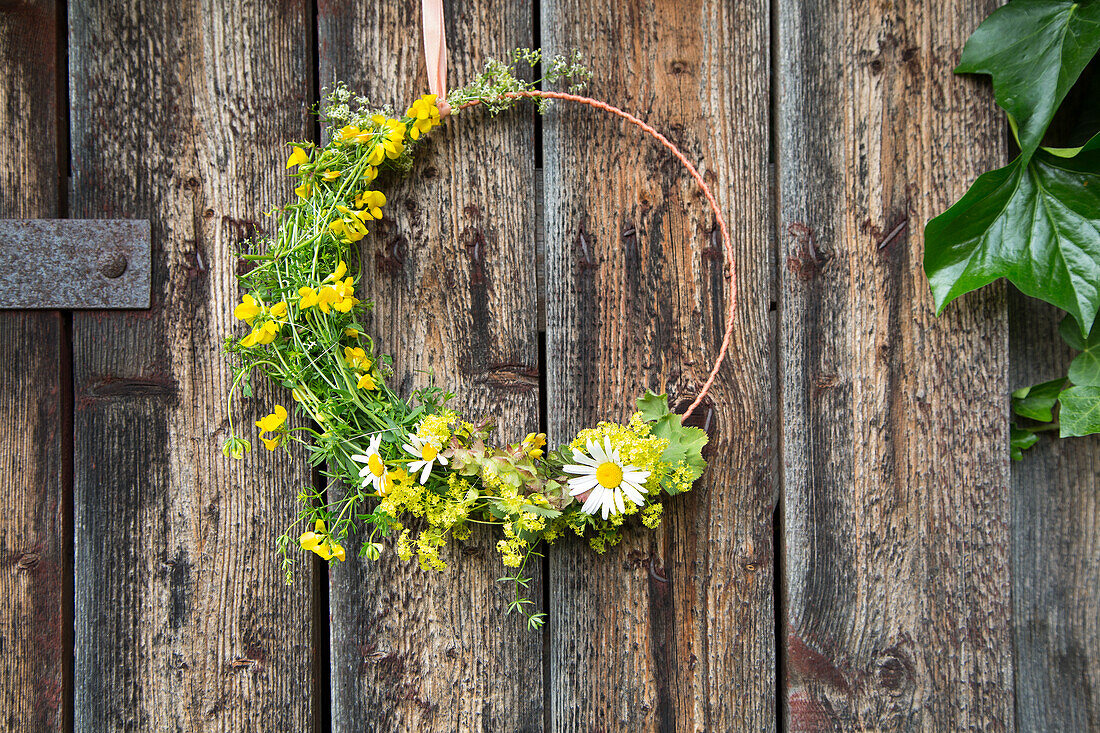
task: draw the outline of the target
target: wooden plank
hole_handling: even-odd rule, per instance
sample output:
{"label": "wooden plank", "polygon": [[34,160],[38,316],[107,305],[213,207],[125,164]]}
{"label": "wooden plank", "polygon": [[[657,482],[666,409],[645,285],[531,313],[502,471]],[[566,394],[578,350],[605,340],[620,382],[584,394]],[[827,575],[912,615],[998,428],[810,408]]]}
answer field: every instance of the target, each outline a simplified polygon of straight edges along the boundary
{"label": "wooden plank", "polygon": [[[1024,731],[1063,730],[1089,730],[1100,724],[1100,634],[1095,623],[1100,614],[1100,543],[1096,531],[1100,508],[1100,436],[1060,440],[1050,434],[1026,452],[1023,461],[1012,463],[1012,556],[1017,728]],[[1061,312],[1012,290],[1009,300],[1011,386],[1015,388],[1066,375],[1072,353],[1056,332]]]}
{"label": "wooden plank", "polygon": [[[368,326],[378,337],[381,350],[394,356],[394,382],[406,396],[433,371],[436,382],[459,395],[454,407],[472,416],[491,415],[498,421],[497,439],[508,443],[537,428],[539,391],[535,275],[533,122],[526,111],[492,119],[474,109],[433,132],[408,179],[383,183],[389,200],[384,221],[363,241],[364,289],[377,304]],[[497,535],[476,531],[470,541],[448,549],[449,569],[442,573],[420,571],[415,562],[403,563],[389,550],[378,565],[350,559],[332,569],[330,594],[333,722],[334,730],[534,730],[542,724],[542,634],[527,632],[518,616],[503,617],[511,588],[494,581],[505,573],[494,549]],[[372,5],[325,3],[319,7],[320,79],[340,79],[375,102],[403,109],[428,88],[422,60],[419,1]],[[446,17],[451,84],[472,80],[487,59],[531,43],[530,4],[476,2],[450,4]],[[535,599],[542,593],[536,565]]]}
{"label": "wooden plank", "polygon": [[[582,49],[594,72],[590,94],[637,113],[672,138],[700,167],[728,213],[737,255],[740,302],[731,358],[698,416],[711,434],[708,473],[689,494],[668,500],[664,526],[656,533],[637,526],[626,532],[620,545],[598,557],[585,541],[564,539],[550,553],[552,729],[557,730],[771,730],[776,727],[773,610],[773,508],[776,492],[771,302],[773,281],[769,232],[768,147],[769,6],[766,2],[653,1],[637,5],[544,0],[541,27],[548,52]],[[588,109],[559,106],[547,117],[545,143],[548,398],[551,445],[557,445],[602,419],[626,420],[644,389],[668,390],[681,410],[704,381],[722,339],[724,291],[722,252],[705,200],[676,161],[635,130]]]}
{"label": "wooden plank", "polygon": [[[224,458],[219,449],[227,433],[226,396],[231,374],[220,348],[226,334],[241,328],[230,313],[239,296],[233,275],[238,243],[266,225],[262,212],[292,196],[290,182],[279,175],[285,160],[284,141],[309,135],[311,6],[305,2],[251,5],[133,0],[119,3],[70,2],[73,215],[85,218],[148,218],[152,225],[152,310],[74,314],[75,450],[75,730],[306,730],[311,715],[311,581],[308,562],[295,585],[284,585],[274,539],[293,518],[296,493],[311,478],[304,460],[259,451],[240,464]],[[233,411],[243,429],[272,408],[269,394]]]}
{"label": "wooden plank", "polygon": [[978,174],[1004,159],[1003,128],[987,85],[951,73],[966,38],[997,2],[902,0],[896,3],[779,0],[777,95],[782,411],[787,587],[787,717],[791,730],[853,729],[1006,730],[1013,727],[1007,428],[1007,329],[1003,291],[999,286],[966,297],[936,320],[922,265],[922,226],[961,195]]}
{"label": "wooden plank", "polygon": [[[61,318],[57,312],[0,312],[0,496],[6,497],[0,520],[0,712],[1,728],[12,731],[45,731],[61,729],[65,723],[65,677],[68,653],[64,595],[66,586],[65,499],[62,476],[62,436],[60,360]],[[57,29],[55,4],[49,0],[0,9],[0,129],[6,131],[0,137],[0,217],[55,217],[61,213],[58,182]]]}
{"label": "wooden plank", "polygon": [[149,304],[149,225],[148,221],[115,220],[0,219],[0,271],[6,274],[0,285],[0,309],[72,309],[147,308]]}

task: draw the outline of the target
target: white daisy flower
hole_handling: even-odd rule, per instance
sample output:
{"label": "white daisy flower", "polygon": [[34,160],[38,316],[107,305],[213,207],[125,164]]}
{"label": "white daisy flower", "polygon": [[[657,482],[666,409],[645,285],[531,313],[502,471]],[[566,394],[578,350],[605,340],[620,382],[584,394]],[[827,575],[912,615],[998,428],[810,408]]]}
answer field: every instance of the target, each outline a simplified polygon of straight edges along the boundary
{"label": "white daisy flower", "polygon": [[644,484],[652,472],[622,463],[618,450],[612,448],[609,437],[605,437],[602,445],[592,440],[587,441],[588,455],[577,449],[573,450],[574,458],[578,463],[563,466],[564,471],[578,476],[568,480],[571,497],[589,493],[581,511],[594,515],[599,509],[605,521],[610,514],[624,513],[625,509],[623,495],[640,508],[644,503],[644,494],[648,492]]}
{"label": "white daisy flower", "polygon": [[379,453],[382,436],[378,434],[372,438],[365,454],[351,456],[352,460],[359,463],[366,464],[359,470],[359,476],[363,479],[362,486],[365,487],[371,483],[379,494],[385,494],[389,491],[390,485],[385,464]]}
{"label": "white daisy flower", "polygon": [[417,459],[408,463],[407,470],[413,474],[420,470],[419,483],[425,484],[436,460],[444,467],[448,462],[447,458],[440,454],[438,446],[432,440],[424,440],[413,434],[408,435],[410,443],[404,444],[403,448]]}

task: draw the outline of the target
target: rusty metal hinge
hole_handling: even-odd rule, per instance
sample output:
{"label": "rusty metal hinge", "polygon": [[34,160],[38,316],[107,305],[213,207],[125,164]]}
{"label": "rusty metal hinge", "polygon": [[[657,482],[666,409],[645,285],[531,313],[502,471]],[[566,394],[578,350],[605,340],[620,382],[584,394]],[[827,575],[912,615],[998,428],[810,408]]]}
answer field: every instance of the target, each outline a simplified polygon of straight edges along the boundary
{"label": "rusty metal hinge", "polygon": [[144,309],[150,306],[150,222],[141,220],[87,220],[40,219],[36,220],[0,220],[0,309]]}

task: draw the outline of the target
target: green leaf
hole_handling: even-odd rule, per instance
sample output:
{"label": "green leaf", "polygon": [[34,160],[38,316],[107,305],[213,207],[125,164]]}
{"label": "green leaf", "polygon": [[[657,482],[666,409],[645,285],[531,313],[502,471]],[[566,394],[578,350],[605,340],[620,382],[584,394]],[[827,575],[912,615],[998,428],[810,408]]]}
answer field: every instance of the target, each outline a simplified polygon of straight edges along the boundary
{"label": "green leaf", "polygon": [[1066,380],[1062,378],[1015,390],[1012,394],[1012,408],[1014,413],[1023,417],[1042,422],[1051,422],[1053,418],[1053,408],[1063,387],[1065,387]]}
{"label": "green leaf", "polygon": [[643,419],[649,422],[653,422],[670,413],[666,394],[657,394],[647,389],[644,395],[637,400],[637,409],[641,414]]}
{"label": "green leaf", "polygon": [[[638,410],[646,421],[652,422],[651,435],[669,440],[669,444],[659,459],[674,466],[682,460],[697,477],[705,471],[706,463],[701,454],[703,448],[709,440],[706,432],[698,428],[682,425],[680,416],[669,411],[666,395],[659,395],[647,390],[645,394],[637,400]],[[664,483],[665,491],[670,494],[680,493]]]}
{"label": "green leaf", "polygon": [[1037,149],[1057,109],[1092,57],[1100,47],[1100,1],[1074,2],[1070,0],[1013,0],[990,15],[968,39],[956,73],[984,73],[992,76],[996,102],[1017,122],[1018,139],[1025,161]]}
{"label": "green leaf", "polygon": [[1082,436],[1100,432],[1100,386],[1075,386],[1063,391],[1059,397],[1061,405],[1059,414],[1060,436],[1065,437]]}
{"label": "green leaf", "polygon": [[1073,385],[1086,386],[1100,386],[1100,325],[1100,321],[1094,324],[1087,338],[1082,338],[1080,326],[1076,324],[1073,318],[1068,316],[1059,324],[1059,331],[1066,343],[1080,352],[1070,364],[1068,376]]}
{"label": "green leaf", "polygon": [[1019,427],[1013,424],[1010,429],[1010,454],[1012,459],[1018,461],[1022,460],[1023,456],[1023,451],[1033,446],[1038,440],[1038,435],[1034,432],[1028,429]]}
{"label": "green leaf", "polygon": [[929,222],[925,230],[926,248],[924,262],[938,314],[954,299],[1005,276],[1023,292],[1062,308],[1082,323],[1092,324],[1100,307],[1100,136],[1093,138],[1074,159],[1064,159],[1039,151],[1026,166],[1021,157],[1005,167],[982,175],[955,206]]}

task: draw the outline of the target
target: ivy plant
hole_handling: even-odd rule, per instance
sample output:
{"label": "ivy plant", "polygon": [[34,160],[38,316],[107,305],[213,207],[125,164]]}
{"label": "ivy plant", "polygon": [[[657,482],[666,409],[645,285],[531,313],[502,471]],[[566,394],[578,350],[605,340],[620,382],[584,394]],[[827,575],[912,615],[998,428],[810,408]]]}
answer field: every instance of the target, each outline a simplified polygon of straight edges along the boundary
{"label": "ivy plant", "polygon": [[996,102],[1005,112],[1020,154],[1008,166],[982,174],[958,202],[926,225],[924,263],[938,315],[953,299],[1004,277],[1024,293],[1054,305],[1067,313],[1059,331],[1068,345],[1079,351],[1066,377],[1017,390],[1011,397],[1015,419],[1011,432],[1011,452],[1014,460],[1038,440],[1038,432],[1057,429],[1063,438],[1100,432],[1100,329],[1095,326],[1100,305],[1100,133],[1078,147],[1050,147],[1043,144],[1055,115],[1086,67],[1100,49],[1100,0],[1013,0],[990,15],[969,38],[955,73],[991,75]]}

